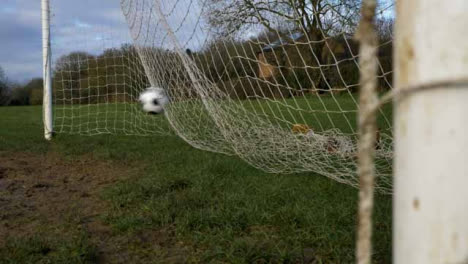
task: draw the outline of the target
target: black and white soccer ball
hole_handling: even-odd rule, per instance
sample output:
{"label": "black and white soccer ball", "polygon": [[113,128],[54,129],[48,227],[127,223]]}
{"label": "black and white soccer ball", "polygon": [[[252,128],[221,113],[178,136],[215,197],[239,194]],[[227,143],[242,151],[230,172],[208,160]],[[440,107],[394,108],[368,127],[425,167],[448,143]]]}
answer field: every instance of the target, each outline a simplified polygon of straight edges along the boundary
{"label": "black and white soccer ball", "polygon": [[142,105],[142,107],[143,111],[149,114],[160,114],[164,112],[164,107],[169,103],[169,99],[166,94],[166,93],[163,88],[157,87],[149,87],[144,90],[139,96],[139,101]]}

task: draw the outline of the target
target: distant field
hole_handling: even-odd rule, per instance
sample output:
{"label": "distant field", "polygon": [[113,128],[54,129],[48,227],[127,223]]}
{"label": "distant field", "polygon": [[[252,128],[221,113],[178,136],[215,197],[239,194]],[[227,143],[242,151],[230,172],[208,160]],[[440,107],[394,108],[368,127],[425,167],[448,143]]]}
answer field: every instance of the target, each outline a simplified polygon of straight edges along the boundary
{"label": "distant field", "polygon": [[[336,96],[324,95],[320,96],[310,95],[306,97],[296,97],[283,100],[257,99],[245,100],[234,103],[254,114],[264,116],[276,124],[290,128],[291,124],[300,123],[307,124],[317,131],[339,128],[344,133],[352,134],[356,132],[357,95],[344,93]],[[135,103],[109,103],[107,104],[57,105],[54,111],[56,127],[58,132],[84,134],[114,133],[143,135],[160,134],[171,130],[166,120],[160,116],[153,116],[147,115],[141,111],[139,104]],[[177,102],[172,106],[178,113],[182,113],[188,116],[192,114],[194,119],[198,113],[205,110],[201,102]],[[378,116],[378,126],[384,131],[390,127],[392,117],[391,104],[386,104]],[[224,104],[221,100],[218,104]]]}
{"label": "distant field", "polygon": [[[43,140],[41,107],[0,107],[0,263],[248,263],[354,263],[354,247],[358,190],[312,173],[304,173],[288,175],[268,174],[253,168],[237,158],[194,149],[174,135],[141,137],[118,135],[87,136],[59,134],[50,143]],[[92,130],[98,133],[116,132],[113,128],[123,129],[120,112],[127,112],[126,123],[129,132],[149,133],[155,128],[166,129],[167,124],[162,116],[152,117],[144,115],[131,105],[96,105],[62,109],[65,117],[77,116],[76,120],[63,118],[66,130],[81,133]],[[391,263],[391,196],[377,195],[374,222],[374,263]],[[352,99],[343,97],[338,104],[348,110],[356,109]],[[339,109],[333,98],[324,96],[324,103],[328,109]],[[345,130],[348,126],[337,118],[333,120]],[[390,106],[383,109],[387,118],[391,120]],[[350,123],[356,124],[355,114],[349,113]],[[382,117],[378,122],[382,128],[386,128],[386,122]],[[304,109],[305,98],[296,101]],[[253,112],[263,106],[251,104]]]}

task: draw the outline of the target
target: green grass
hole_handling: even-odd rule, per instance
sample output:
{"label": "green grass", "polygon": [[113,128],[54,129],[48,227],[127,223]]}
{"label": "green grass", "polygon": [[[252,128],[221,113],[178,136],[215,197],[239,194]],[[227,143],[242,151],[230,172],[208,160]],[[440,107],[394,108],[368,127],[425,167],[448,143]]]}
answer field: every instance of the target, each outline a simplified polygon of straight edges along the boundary
{"label": "green grass", "polygon": [[[335,128],[345,133],[355,133],[357,124],[356,115],[358,98],[353,94],[344,93],[340,95],[323,95],[319,97],[315,95],[310,95],[283,100],[245,100],[240,103],[233,101],[234,107],[239,106],[256,115],[264,116],[276,124],[290,128],[291,124],[300,123],[309,124],[316,131],[328,130]],[[80,134],[118,133],[123,134],[155,134],[169,129],[168,123],[159,116],[148,116],[141,111],[139,104],[121,103],[109,103],[107,104],[73,105],[59,105],[55,107],[56,126],[58,132]],[[182,115],[186,118],[198,117],[199,113],[204,111],[205,107],[201,102],[178,102],[170,107],[177,107],[176,111],[178,116]],[[383,130],[389,129],[392,118],[391,104],[387,104],[383,108],[377,120],[379,127]],[[221,104],[224,102],[215,102]]]}
{"label": "green grass", "polygon": [[[264,109],[268,116],[276,116],[286,120],[287,127],[290,128],[290,123],[302,123],[310,125],[314,130],[319,131],[332,129],[336,128],[345,133],[355,133],[357,123],[356,116],[358,97],[354,94],[343,93],[335,96],[323,95],[319,97],[315,95],[308,95],[305,97],[299,97],[287,99],[283,104],[279,104],[275,101],[262,100],[258,101],[254,100],[247,101],[243,101],[243,105],[256,114],[260,114]],[[383,130],[388,130],[392,117],[391,104],[387,104],[382,109],[377,120],[378,126]],[[285,125],[280,120],[279,125]]]}
{"label": "green grass", "polygon": [[21,263],[35,263],[39,264],[54,263],[72,264],[87,263],[96,263],[97,259],[97,252],[95,246],[90,243],[86,234],[82,233],[64,235],[62,234],[38,233],[32,237],[21,237],[9,239],[4,247],[0,249],[0,264]]}
{"label": "green grass", "polygon": [[[130,166],[142,166],[140,173],[127,180],[115,183],[102,193],[102,197],[111,204],[102,215],[105,223],[111,226],[115,236],[132,237],[157,230],[169,230],[170,242],[149,249],[137,243],[127,248],[133,254],[148,256],[155,262],[171,263],[167,256],[174,253],[174,246],[178,244],[189,262],[208,263],[302,263],[304,252],[310,252],[319,263],[354,263],[354,253],[357,201],[357,190],[313,173],[302,173],[288,175],[268,174],[251,167],[237,158],[198,150],[193,148],[175,136],[152,136],[146,137],[109,135],[85,136],[60,134],[51,142],[45,142],[42,138],[41,116],[40,107],[2,107],[0,111],[0,151],[28,151],[37,153],[56,152],[65,157],[72,157],[83,154],[91,154],[95,159],[112,160]],[[391,263],[391,196],[377,195],[374,222],[374,263]],[[0,259],[6,255],[11,261],[5,263],[23,263],[26,256],[39,257],[35,254],[43,241],[19,240],[11,242],[7,251],[0,251]],[[68,242],[70,250],[80,251],[85,248],[81,262],[92,261],[93,245],[83,244],[78,238]],[[67,249],[56,251],[63,257],[71,252]],[[61,263],[59,257],[43,263]]]}

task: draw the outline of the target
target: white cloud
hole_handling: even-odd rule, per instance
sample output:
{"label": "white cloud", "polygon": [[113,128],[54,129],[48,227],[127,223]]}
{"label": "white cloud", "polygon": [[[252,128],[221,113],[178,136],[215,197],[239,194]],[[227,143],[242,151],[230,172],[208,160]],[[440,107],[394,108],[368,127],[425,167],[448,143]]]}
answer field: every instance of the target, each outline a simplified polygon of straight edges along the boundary
{"label": "white cloud", "polygon": [[77,19],[77,20],[74,21],[74,26],[80,28],[90,28],[93,26],[89,24],[81,21]]}

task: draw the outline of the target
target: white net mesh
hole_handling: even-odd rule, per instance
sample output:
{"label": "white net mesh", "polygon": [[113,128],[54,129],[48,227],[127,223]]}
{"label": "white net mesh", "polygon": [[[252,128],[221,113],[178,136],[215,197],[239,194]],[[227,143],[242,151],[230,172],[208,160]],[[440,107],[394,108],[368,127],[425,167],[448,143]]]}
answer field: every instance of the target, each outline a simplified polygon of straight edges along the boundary
{"label": "white net mesh", "polygon": [[[148,135],[170,133],[169,124],[161,117],[153,117],[145,114],[137,102],[138,96],[149,84],[142,64],[134,47],[126,24],[120,11],[116,14],[117,18],[102,19],[103,4],[88,0],[78,2],[74,1],[52,1],[51,2],[52,23],[51,28],[51,37],[53,69],[54,130],[58,133],[67,133],[87,135],[106,134]],[[86,5],[91,13],[81,14],[72,11],[78,5]],[[119,4],[116,2],[109,7],[119,8]]]}
{"label": "white net mesh", "polygon": [[[148,134],[155,133],[168,133],[169,127],[162,118],[145,115],[136,101],[140,92],[149,85],[165,89],[170,99],[164,113],[171,128],[188,143],[200,149],[237,155],[252,165],[268,172],[281,173],[312,171],[353,186],[357,186],[356,168],[357,94],[359,75],[357,43],[352,39],[359,16],[360,1],[352,0],[281,1],[241,0],[121,0],[121,7],[134,43],[100,55],[78,54],[57,60],[54,73],[55,123],[56,131],[87,134],[104,133]],[[379,136],[376,145],[376,158],[377,190],[390,193],[392,154],[391,107],[383,106],[378,117]],[[391,89],[392,33],[392,2],[381,1],[378,21],[381,45],[379,55],[379,83],[381,91]],[[87,32],[84,36],[89,42],[90,36]],[[97,78],[82,77],[87,74]]]}

